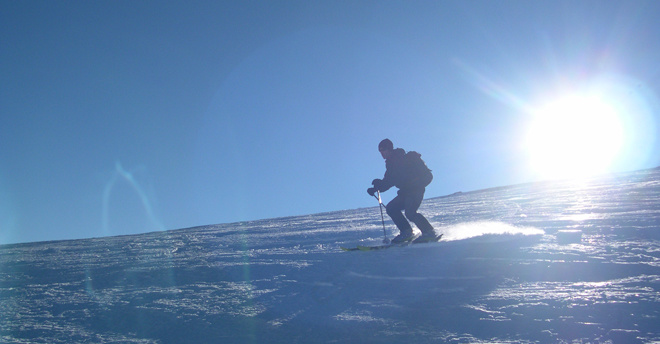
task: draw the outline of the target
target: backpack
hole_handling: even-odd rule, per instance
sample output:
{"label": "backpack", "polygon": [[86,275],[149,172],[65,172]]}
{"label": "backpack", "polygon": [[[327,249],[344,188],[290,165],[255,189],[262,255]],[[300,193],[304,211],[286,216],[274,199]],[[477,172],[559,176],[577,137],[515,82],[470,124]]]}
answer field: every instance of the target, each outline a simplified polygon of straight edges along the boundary
{"label": "backpack", "polygon": [[411,176],[412,184],[425,187],[430,184],[433,179],[432,170],[429,169],[425,163],[421,158],[421,154],[414,151],[408,151],[405,156],[406,163],[409,175]]}

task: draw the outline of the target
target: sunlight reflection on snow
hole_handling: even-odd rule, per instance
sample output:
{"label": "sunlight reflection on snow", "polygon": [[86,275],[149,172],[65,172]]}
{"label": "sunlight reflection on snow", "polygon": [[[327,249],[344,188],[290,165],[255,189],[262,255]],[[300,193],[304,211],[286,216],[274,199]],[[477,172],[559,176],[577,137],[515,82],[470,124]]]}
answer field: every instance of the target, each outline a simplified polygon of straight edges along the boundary
{"label": "sunlight reflection on snow", "polygon": [[443,234],[443,241],[450,241],[461,240],[488,235],[508,236],[513,235],[521,235],[526,236],[539,235],[543,235],[544,231],[540,229],[532,227],[516,227],[506,223],[494,221],[479,221],[475,222],[469,222],[456,224],[445,228],[440,229]]}

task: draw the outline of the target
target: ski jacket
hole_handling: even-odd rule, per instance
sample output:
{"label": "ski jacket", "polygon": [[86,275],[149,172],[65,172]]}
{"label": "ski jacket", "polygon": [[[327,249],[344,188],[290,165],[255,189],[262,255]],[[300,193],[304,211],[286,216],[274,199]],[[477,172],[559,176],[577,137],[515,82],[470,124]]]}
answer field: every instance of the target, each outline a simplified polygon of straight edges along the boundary
{"label": "ski jacket", "polygon": [[433,180],[433,175],[421,158],[421,154],[414,151],[407,152],[400,148],[396,148],[391,155],[386,161],[386,171],[383,179],[373,184],[379,191],[383,192],[394,186],[403,191],[424,189]]}

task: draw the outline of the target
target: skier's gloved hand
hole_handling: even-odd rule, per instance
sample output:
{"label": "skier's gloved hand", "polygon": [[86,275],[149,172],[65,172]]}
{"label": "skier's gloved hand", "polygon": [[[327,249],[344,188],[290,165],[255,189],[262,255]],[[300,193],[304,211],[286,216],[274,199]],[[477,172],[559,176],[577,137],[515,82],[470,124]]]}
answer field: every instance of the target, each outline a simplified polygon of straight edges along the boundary
{"label": "skier's gloved hand", "polygon": [[370,196],[374,196],[375,192],[376,194],[377,189],[374,187],[370,188],[369,189],[368,187],[367,192]]}
{"label": "skier's gloved hand", "polygon": [[375,179],[372,181],[372,185],[375,186],[373,187],[379,190],[381,189],[381,186],[383,181],[380,179]]}

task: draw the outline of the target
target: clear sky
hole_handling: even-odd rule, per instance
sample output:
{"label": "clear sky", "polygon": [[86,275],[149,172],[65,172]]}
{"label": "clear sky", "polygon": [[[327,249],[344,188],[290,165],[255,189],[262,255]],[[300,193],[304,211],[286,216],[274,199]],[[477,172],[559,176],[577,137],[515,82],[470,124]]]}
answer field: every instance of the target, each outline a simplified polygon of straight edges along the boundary
{"label": "clear sky", "polygon": [[[383,176],[384,164],[376,148],[381,138],[390,138],[397,147],[419,151],[436,176],[425,195],[429,197],[525,182],[660,166],[660,62],[660,1],[306,1],[0,1],[0,244],[126,234],[374,206],[376,201],[365,193],[372,179]],[[396,193],[391,191],[383,195],[387,201]]]}

